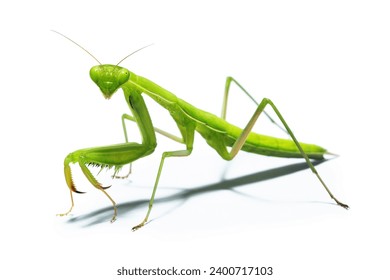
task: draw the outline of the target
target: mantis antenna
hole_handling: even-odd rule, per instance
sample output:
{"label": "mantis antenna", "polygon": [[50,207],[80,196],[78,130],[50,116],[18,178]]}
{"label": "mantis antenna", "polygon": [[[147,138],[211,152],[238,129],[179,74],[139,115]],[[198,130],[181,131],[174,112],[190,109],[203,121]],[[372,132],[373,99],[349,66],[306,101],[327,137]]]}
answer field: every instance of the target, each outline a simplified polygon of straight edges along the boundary
{"label": "mantis antenna", "polygon": [[148,45],[143,47],[133,52],[126,56],[117,63],[116,66],[117,66],[126,59],[132,55],[142,50],[143,49],[144,49],[154,44],[150,44]]}
{"label": "mantis antenna", "polygon": [[[53,30],[51,30],[51,31],[56,33],[62,36],[70,41],[76,45],[87,53],[95,60],[101,65],[103,64],[93,55],[87,50],[79,44],[65,35],[57,31]],[[143,47],[133,52],[126,56],[117,63],[116,66],[117,66],[126,59],[136,53],[154,44],[150,44],[148,45]]]}
{"label": "mantis antenna", "polygon": [[93,55],[87,50],[79,44],[73,40],[61,33],[57,31],[53,30],[51,30],[51,31],[56,33],[62,36],[70,41],[79,47],[87,53],[95,60],[101,65],[101,62]]}

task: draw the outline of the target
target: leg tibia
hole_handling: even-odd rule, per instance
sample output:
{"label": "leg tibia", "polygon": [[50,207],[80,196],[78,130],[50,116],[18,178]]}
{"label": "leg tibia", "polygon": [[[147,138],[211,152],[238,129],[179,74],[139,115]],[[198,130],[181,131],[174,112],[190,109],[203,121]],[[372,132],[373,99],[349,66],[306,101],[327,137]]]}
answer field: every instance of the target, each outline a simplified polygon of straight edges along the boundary
{"label": "leg tibia", "polygon": [[[241,90],[243,92],[251,99],[255,105],[259,106],[259,104],[247,90],[239,83],[232,77],[227,77],[225,85],[224,97],[223,101],[221,117],[222,119],[226,120],[227,109],[228,97],[230,89],[230,86],[232,82],[236,84]],[[286,133],[289,133],[279,124],[265,111],[264,112],[264,113],[270,121],[280,129]]]}
{"label": "leg tibia", "polygon": [[70,208],[67,212],[59,214],[56,215],[58,216],[65,216],[69,214],[72,210],[74,206],[74,203],[72,190],[70,190],[71,203],[71,207]]}
{"label": "leg tibia", "polygon": [[[301,155],[305,160],[311,170],[317,177],[320,182],[332,199],[339,205],[345,208],[349,207],[345,204],[344,204],[337,200],[320,176],[314,166],[311,162],[308,156],[305,152],[290,128],[277,108],[274,104],[270,99],[264,98],[257,108],[253,115],[244,129],[233,145],[228,158],[234,158],[237,154],[240,151],[258,118],[263,111],[266,106],[270,105],[276,114],[283,125],[285,129],[292,139],[295,144]],[[219,153],[227,153],[226,147],[223,147]]]}
{"label": "leg tibia", "polygon": [[195,131],[193,126],[187,125],[189,126],[185,128],[183,127],[181,131],[183,137],[186,141],[186,149],[184,150],[172,151],[164,152],[162,155],[159,167],[155,181],[151,197],[149,203],[148,210],[146,215],[142,222],[136,226],[135,226],[131,229],[134,231],[142,227],[147,222],[152,209],[155,196],[164,164],[165,158],[170,157],[182,157],[189,156],[191,153],[193,148],[194,136]]}
{"label": "leg tibia", "polygon": [[145,225],[147,222],[152,209],[155,196],[159,181],[162,170],[164,164],[165,158],[170,157],[182,157],[191,155],[192,149],[187,149],[189,150],[182,150],[176,151],[164,152],[161,159],[157,175],[150,200],[147,213],[144,219],[141,223],[137,225],[132,228],[133,231],[137,230]]}

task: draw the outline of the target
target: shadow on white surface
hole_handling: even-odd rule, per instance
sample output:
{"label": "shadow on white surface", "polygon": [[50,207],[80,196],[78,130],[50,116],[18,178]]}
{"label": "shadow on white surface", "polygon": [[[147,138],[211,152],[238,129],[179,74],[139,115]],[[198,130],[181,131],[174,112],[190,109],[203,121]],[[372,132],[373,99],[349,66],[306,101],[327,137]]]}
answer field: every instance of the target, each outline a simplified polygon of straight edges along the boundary
{"label": "shadow on white surface", "polygon": [[[251,184],[277,178],[283,176],[307,169],[308,169],[306,162],[301,162],[270,169],[231,179],[223,179],[219,182],[191,188],[192,189],[175,188],[179,192],[160,198],[156,198],[154,201],[154,208],[159,204],[170,202],[179,202],[174,208],[159,216],[159,218],[166,215],[173,211],[187,201],[201,195],[219,191],[231,191],[241,195],[251,197],[251,195],[239,192],[236,188]],[[109,206],[89,213],[80,215],[76,217],[72,217],[66,222],[73,224],[82,224],[82,227],[87,227],[110,221],[113,214],[113,207]],[[141,199],[136,201],[117,203],[118,217],[124,216],[140,208],[146,208],[150,199]],[[309,201],[307,203],[336,204],[331,202],[315,201]],[[322,161],[312,161],[313,165],[318,165],[327,161],[326,159]],[[256,197],[255,199],[270,202],[273,200]],[[149,223],[156,219],[158,218],[152,218]]]}

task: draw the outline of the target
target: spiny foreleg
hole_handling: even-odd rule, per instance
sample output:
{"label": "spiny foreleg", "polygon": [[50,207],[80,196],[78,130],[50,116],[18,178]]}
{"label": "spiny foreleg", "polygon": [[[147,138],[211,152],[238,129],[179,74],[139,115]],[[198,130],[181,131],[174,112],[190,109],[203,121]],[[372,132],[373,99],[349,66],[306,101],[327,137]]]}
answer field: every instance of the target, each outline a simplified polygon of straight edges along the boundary
{"label": "spiny foreleg", "polygon": [[114,210],[114,214],[110,222],[116,221],[117,211],[116,203],[106,191],[107,187],[103,187],[102,185],[91,172],[88,167],[89,165],[105,168],[115,168],[115,173],[118,172],[121,167],[153,152],[155,147],[155,143],[147,144],[129,143],[115,145],[83,149],[71,153],[65,158],[64,165],[64,169],[65,179],[71,195],[71,206],[70,210],[63,214],[59,214],[62,216],[69,214],[73,208],[74,204],[73,197],[73,192],[82,193],[76,189],[72,175],[70,165],[71,163],[76,164],[78,163],[84,175],[93,186],[105,194],[113,205]]}

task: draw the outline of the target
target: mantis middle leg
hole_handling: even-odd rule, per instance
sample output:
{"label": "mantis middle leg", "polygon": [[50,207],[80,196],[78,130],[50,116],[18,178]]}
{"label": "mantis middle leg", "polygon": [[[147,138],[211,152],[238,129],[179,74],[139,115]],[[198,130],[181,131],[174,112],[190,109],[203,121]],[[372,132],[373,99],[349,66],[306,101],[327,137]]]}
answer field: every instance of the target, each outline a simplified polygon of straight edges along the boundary
{"label": "mantis middle leg", "polygon": [[193,146],[195,130],[195,125],[190,124],[185,127],[179,127],[183,137],[184,144],[186,145],[186,149],[182,150],[172,151],[167,151],[163,153],[159,166],[152,193],[149,203],[147,214],[142,222],[136,226],[131,229],[134,231],[140,228],[146,224],[148,220],[150,213],[152,209],[155,196],[159,181],[162,171],[165,159],[165,158],[170,157],[182,157],[189,156],[193,150]]}
{"label": "mantis middle leg", "polygon": [[[159,128],[155,127],[154,128],[155,132],[156,132],[172,140],[182,144],[185,144],[182,138],[176,136]],[[123,114],[122,117],[122,125],[125,137],[126,144],[128,141],[128,137],[127,130],[125,122],[125,120],[130,120],[128,121],[136,122],[136,118],[135,118],[132,116],[127,114]],[[112,176],[113,178],[120,179],[124,179],[128,178],[132,171],[132,163],[128,164],[130,165],[129,170],[127,174],[123,176],[117,176],[116,173]]]}

